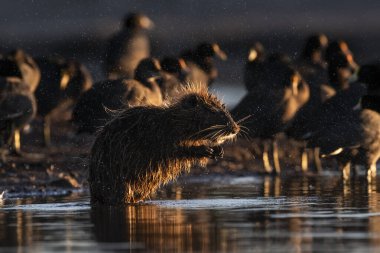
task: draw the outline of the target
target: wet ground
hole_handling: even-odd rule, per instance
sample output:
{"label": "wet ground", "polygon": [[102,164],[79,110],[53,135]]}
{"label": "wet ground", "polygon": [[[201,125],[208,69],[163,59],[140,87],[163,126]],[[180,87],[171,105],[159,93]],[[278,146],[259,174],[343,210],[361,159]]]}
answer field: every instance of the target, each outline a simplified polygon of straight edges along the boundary
{"label": "wet ground", "polygon": [[380,252],[380,184],[373,182],[369,184],[362,178],[358,178],[354,181],[343,183],[339,175],[333,175],[314,177],[295,177],[227,176],[203,175],[196,177],[185,177],[175,183],[161,189],[155,197],[143,204],[120,209],[104,208],[90,209],[88,193],[84,192],[76,192],[61,197],[33,198],[9,198],[1,203],[0,216],[0,252],[199,252]]}

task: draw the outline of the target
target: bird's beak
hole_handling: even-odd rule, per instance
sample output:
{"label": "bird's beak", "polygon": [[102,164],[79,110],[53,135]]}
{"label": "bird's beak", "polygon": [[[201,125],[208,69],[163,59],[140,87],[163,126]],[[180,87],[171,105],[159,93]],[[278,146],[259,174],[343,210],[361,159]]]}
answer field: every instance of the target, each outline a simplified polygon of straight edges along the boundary
{"label": "bird's beak", "polygon": [[187,72],[191,71],[190,70],[184,59],[180,58],[179,61],[180,66],[182,71]]}
{"label": "bird's beak", "polygon": [[221,50],[218,44],[213,44],[213,49],[215,53],[216,56],[220,59],[224,61],[227,60],[227,56],[225,52]]}
{"label": "bird's beak", "polygon": [[253,62],[257,57],[257,55],[258,55],[256,50],[254,49],[250,49],[249,55],[248,56],[248,60],[249,62]]}
{"label": "bird's beak", "polygon": [[145,29],[150,30],[152,30],[154,27],[155,26],[152,20],[145,16],[141,18],[140,21],[140,26]]}
{"label": "bird's beak", "polygon": [[66,71],[62,71],[61,76],[60,84],[60,88],[61,90],[65,90],[66,89],[71,78],[69,73]]}
{"label": "bird's beak", "polygon": [[355,61],[352,54],[347,54],[347,60],[349,63],[351,68],[356,71],[357,70],[359,69],[359,66]]}
{"label": "bird's beak", "polygon": [[293,75],[291,80],[292,84],[292,92],[294,96],[297,96],[298,94],[298,86],[300,79],[298,75]]}

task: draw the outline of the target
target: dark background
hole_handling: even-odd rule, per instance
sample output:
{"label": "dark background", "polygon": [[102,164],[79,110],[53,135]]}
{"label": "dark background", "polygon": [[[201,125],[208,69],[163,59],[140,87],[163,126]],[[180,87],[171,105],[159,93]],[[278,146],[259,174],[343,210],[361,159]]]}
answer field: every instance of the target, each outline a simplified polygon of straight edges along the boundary
{"label": "dark background", "polygon": [[380,1],[363,0],[359,1],[308,0],[302,1],[250,1],[210,0],[188,1],[184,0],[106,1],[87,0],[77,1],[71,0],[22,1],[1,1],[0,14],[0,51],[21,47],[34,56],[54,54],[79,58],[87,64],[97,80],[104,78],[100,67],[106,39],[119,28],[120,21],[126,12],[139,11],[147,14],[156,23],[156,28],[151,32],[153,52],[154,56],[173,55],[178,54],[180,50],[202,41],[218,41],[229,55],[229,62],[217,63],[221,69],[219,83],[230,83],[236,85],[241,83],[242,64],[244,63],[249,45],[258,40],[262,41],[269,51],[285,51],[295,58],[300,51],[306,36],[316,32],[325,32],[331,39],[340,38],[347,39],[359,63],[378,59],[380,36]]}

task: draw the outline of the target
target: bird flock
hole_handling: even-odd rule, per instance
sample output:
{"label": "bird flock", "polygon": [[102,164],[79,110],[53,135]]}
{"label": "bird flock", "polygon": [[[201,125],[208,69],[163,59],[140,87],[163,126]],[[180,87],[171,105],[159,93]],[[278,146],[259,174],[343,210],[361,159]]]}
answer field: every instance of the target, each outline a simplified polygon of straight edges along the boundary
{"label": "bird flock", "polygon": [[[316,34],[308,37],[299,58],[295,60],[281,52],[269,54],[260,42],[254,42],[248,52],[244,69],[244,83],[247,93],[231,112],[234,118],[240,121],[245,137],[262,146],[262,158],[266,173],[280,173],[278,133],[302,143],[303,149],[300,161],[303,170],[308,170],[308,149],[313,149],[315,168],[322,171],[321,158],[328,157],[335,157],[344,177],[348,178],[356,174],[355,165],[364,166],[366,175],[370,178],[376,177],[376,163],[380,156],[380,63],[357,64],[354,55],[344,40],[330,41],[325,34]],[[219,75],[213,59],[227,60],[227,55],[217,43],[202,42],[192,49],[182,51],[180,55],[158,59],[151,56],[148,31],[155,26],[148,17],[139,13],[130,13],[124,19],[122,29],[109,39],[103,67],[108,79],[94,83],[90,73],[84,65],[76,60],[59,57],[33,57],[20,49],[0,54],[0,138],[1,160],[10,155],[22,155],[21,137],[32,121],[38,119],[43,122],[43,141],[46,146],[51,146],[51,122],[54,110],[63,106],[72,113],[70,119],[77,133],[94,135],[112,116],[111,112],[126,107],[149,105],[161,105],[170,99],[181,95],[181,88],[190,82],[210,87]],[[272,155],[274,165],[269,164]]]}

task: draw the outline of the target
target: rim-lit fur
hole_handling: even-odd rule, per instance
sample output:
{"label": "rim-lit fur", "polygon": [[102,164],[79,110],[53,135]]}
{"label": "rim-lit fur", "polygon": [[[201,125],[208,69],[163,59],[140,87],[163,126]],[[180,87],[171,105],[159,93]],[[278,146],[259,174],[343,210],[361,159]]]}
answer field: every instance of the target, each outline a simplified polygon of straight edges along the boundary
{"label": "rim-lit fur", "polygon": [[239,128],[221,102],[200,85],[192,85],[183,89],[181,98],[161,106],[138,106],[118,111],[113,119],[105,125],[99,134],[93,146],[91,155],[89,180],[92,200],[93,204],[118,205],[123,205],[137,202],[146,198],[160,186],[176,178],[183,171],[188,171],[195,164],[206,165],[207,158],[184,153],[181,150],[191,147],[204,145],[210,147],[216,146],[228,139],[235,137]]}

